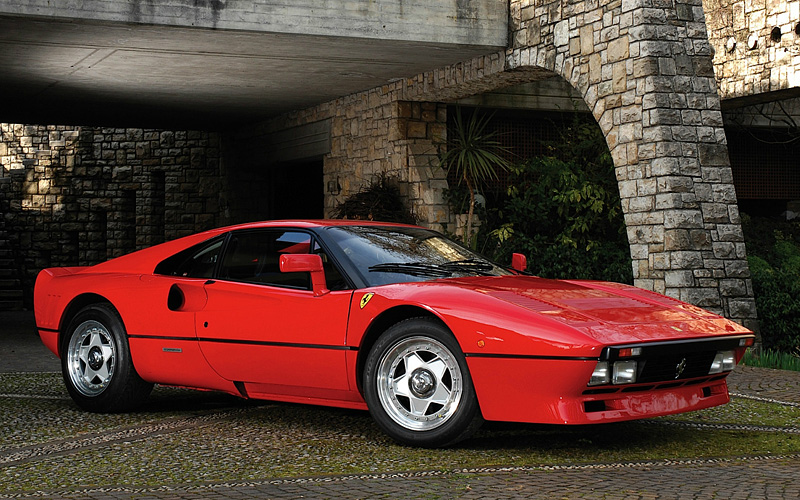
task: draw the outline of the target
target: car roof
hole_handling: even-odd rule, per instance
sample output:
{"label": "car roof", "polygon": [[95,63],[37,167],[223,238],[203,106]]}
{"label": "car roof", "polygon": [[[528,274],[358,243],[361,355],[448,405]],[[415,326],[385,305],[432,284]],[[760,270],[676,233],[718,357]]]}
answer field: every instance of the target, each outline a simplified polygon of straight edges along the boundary
{"label": "car roof", "polygon": [[396,227],[400,226],[405,227],[420,227],[412,225],[400,223],[350,219],[322,219],[316,220],[312,219],[292,220],[277,220],[261,221],[239,224],[216,229],[215,232],[226,232],[236,230],[258,228],[281,227],[313,228],[328,227],[357,226]]}

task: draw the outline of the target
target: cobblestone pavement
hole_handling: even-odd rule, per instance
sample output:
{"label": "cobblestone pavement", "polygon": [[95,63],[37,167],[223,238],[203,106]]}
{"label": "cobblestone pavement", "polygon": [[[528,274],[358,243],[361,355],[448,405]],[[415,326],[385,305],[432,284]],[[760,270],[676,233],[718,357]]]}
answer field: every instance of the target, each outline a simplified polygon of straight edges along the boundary
{"label": "cobblestone pavement", "polygon": [[738,366],[734,372],[728,377],[729,392],[734,395],[739,395],[757,399],[777,400],[800,405],[800,372],[774,370],[744,366]]}
{"label": "cobblestone pavement", "polygon": [[[0,491],[0,500],[8,498],[143,499],[228,499],[251,498],[287,499],[304,498],[412,498],[431,499],[448,498],[471,499],[677,499],[800,499],[800,454],[783,456],[758,456],[727,459],[711,459],[618,463],[602,463],[572,466],[490,467],[474,469],[437,470],[434,463],[428,471],[279,479],[266,478],[257,481],[168,485],[154,488],[120,487],[16,493]],[[790,406],[800,406],[800,373],[744,367],[738,367],[729,378],[730,391],[734,396],[777,402]],[[30,321],[9,321],[0,313],[0,371],[33,371],[34,366],[50,371],[59,369],[57,360],[20,331],[10,331],[8,325],[16,324],[27,330]],[[119,439],[131,440],[131,436],[123,436]],[[9,462],[20,459],[7,457]]]}

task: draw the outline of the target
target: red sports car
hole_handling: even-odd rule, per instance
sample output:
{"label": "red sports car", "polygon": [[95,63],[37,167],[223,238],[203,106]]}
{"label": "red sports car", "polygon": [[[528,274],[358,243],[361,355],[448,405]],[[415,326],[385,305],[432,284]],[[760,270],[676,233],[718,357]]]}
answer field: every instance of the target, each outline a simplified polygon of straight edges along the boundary
{"label": "red sports car", "polygon": [[615,283],[544,279],[524,274],[524,257],[517,255],[510,270],[484,259],[435,232],[415,226],[347,221],[270,221],[216,229],[168,242],[90,267],[52,268],[41,271],[34,290],[37,328],[44,344],[61,358],[63,376],[70,395],[81,408],[96,412],[128,411],[144,400],[154,384],[223,391],[240,397],[368,409],[380,427],[398,442],[423,446],[445,446],[467,437],[485,420],[570,424],[613,422],[701,409],[728,402],[726,378],[755,337],[746,328],[712,313],[653,292]]}

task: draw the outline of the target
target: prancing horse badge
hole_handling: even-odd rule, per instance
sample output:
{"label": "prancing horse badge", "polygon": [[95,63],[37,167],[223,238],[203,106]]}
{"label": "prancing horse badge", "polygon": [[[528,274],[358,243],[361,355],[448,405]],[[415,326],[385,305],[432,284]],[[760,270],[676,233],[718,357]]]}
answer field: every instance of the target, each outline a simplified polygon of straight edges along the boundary
{"label": "prancing horse badge", "polygon": [[374,293],[367,293],[361,298],[360,303],[360,308],[363,309],[368,303],[374,295]]}

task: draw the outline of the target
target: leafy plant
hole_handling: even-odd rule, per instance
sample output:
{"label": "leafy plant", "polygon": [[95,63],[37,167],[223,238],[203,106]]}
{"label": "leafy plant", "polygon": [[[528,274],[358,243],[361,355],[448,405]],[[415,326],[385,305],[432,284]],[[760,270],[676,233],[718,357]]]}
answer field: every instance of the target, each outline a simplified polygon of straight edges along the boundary
{"label": "leafy plant", "polygon": [[800,355],[800,274],[800,224],[759,217],[749,217],[743,213],[742,220],[749,255],[748,260],[759,319],[762,347],[767,350],[778,351],[788,355]]}
{"label": "leafy plant", "polygon": [[508,170],[509,163],[502,154],[507,152],[496,138],[496,131],[486,129],[492,116],[485,116],[476,111],[470,114],[469,118],[465,120],[460,107],[456,107],[454,126],[450,132],[445,150],[439,155],[440,165],[466,185],[469,194],[468,215],[463,239],[465,243],[471,246],[475,246],[472,240],[472,228],[476,202],[476,193],[479,187],[488,180],[497,179],[497,169]]}
{"label": "leafy plant", "polygon": [[742,364],[749,366],[776,369],[796,371],[800,371],[800,352],[793,354],[786,353],[769,349],[763,349],[757,353],[748,348],[742,361]]}
{"label": "leafy plant", "polygon": [[506,193],[494,203],[501,209],[487,210],[480,216],[486,220],[479,231],[480,250],[501,262],[509,261],[512,252],[527,254],[531,273],[546,277],[601,279],[631,283],[633,279],[629,249],[612,161],[603,136],[595,122],[581,119],[576,113],[571,123],[564,127],[558,140],[546,144],[546,153],[510,167],[510,181]]}

